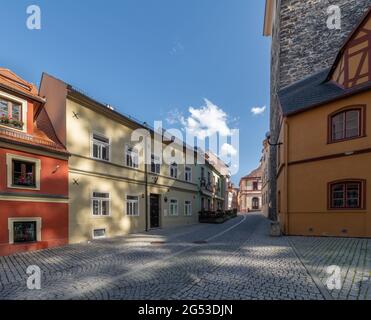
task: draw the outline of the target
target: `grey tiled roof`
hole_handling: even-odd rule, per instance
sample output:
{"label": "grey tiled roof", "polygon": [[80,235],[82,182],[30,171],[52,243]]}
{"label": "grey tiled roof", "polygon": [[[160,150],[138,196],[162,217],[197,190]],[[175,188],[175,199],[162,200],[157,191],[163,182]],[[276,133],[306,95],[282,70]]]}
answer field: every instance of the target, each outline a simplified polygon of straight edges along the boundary
{"label": "grey tiled roof", "polygon": [[336,98],[344,94],[348,91],[343,89],[331,82],[326,82],[330,69],[326,69],[322,71],[282,89],[278,94],[284,116],[286,115],[300,111]]}

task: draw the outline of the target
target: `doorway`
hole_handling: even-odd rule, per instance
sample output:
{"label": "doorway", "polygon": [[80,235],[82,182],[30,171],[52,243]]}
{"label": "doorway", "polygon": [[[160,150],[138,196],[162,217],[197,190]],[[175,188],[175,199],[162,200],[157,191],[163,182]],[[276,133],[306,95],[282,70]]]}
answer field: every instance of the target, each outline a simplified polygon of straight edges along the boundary
{"label": "doorway", "polygon": [[157,194],[150,194],[150,228],[159,228],[160,226],[160,196]]}
{"label": "doorway", "polygon": [[252,199],[252,209],[255,210],[259,210],[260,206],[260,202],[258,197],[257,199],[256,197]]}

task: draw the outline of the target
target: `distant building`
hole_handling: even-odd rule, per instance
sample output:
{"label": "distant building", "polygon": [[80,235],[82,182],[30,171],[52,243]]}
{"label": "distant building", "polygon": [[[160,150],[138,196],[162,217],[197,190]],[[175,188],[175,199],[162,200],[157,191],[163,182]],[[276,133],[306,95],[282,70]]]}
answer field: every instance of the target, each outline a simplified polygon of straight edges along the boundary
{"label": "distant building", "polygon": [[240,208],[240,212],[244,212],[259,211],[262,209],[262,170],[261,166],[254,170],[248,175],[240,179],[240,183],[239,202]]}
{"label": "distant building", "polygon": [[269,216],[270,199],[269,190],[269,165],[270,147],[267,140],[263,140],[263,146],[261,162],[262,178],[262,212],[265,217]]}
{"label": "distant building", "polygon": [[207,153],[207,158],[209,163],[217,170],[219,174],[221,179],[221,183],[220,184],[221,189],[220,191],[224,199],[223,204],[223,209],[226,210],[230,210],[229,205],[229,187],[231,183],[231,177],[228,165],[215,154],[213,152],[209,151]]}
{"label": "distant building", "polygon": [[232,210],[239,209],[238,200],[239,193],[239,189],[234,187],[233,184],[231,184],[228,189],[228,210]]}

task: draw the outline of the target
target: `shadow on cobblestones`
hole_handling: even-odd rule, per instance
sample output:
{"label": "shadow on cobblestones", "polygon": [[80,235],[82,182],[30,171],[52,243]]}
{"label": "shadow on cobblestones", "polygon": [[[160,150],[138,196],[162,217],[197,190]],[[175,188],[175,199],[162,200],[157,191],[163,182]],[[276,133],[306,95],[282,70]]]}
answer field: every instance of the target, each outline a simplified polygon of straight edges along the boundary
{"label": "shadow on cobblestones", "polygon": [[[272,238],[268,236],[269,222],[259,214],[249,214],[229,221],[223,225],[202,225],[164,230],[157,230],[145,235],[141,234],[48,250],[0,258],[0,298],[7,299],[170,299],[323,299],[323,296],[285,238]],[[43,271],[42,290],[32,291],[26,289],[26,281],[25,268],[31,264],[39,265]],[[154,241],[166,241],[163,245],[150,245]],[[201,240],[209,240],[202,245],[192,243]]]}

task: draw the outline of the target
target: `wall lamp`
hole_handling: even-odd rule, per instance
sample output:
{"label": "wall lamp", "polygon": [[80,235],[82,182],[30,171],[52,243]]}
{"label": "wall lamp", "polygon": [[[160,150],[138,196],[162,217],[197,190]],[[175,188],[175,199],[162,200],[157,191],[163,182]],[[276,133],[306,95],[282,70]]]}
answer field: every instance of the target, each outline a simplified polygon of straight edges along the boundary
{"label": "wall lamp", "polygon": [[268,144],[271,146],[275,146],[273,147],[283,145],[283,143],[279,142],[281,143],[271,143],[270,141],[271,137],[271,133],[269,132],[266,133],[266,137]]}

